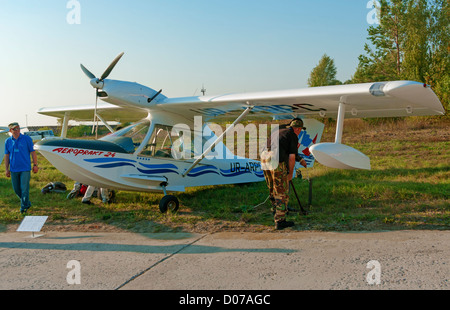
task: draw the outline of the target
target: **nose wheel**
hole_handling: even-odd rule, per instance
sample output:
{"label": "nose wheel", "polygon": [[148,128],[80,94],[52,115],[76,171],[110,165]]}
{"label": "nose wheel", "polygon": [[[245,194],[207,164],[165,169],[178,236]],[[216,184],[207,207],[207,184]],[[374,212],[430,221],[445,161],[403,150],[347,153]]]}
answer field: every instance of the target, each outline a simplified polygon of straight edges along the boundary
{"label": "nose wheel", "polygon": [[159,207],[161,213],[167,213],[168,211],[171,213],[176,213],[179,208],[179,202],[177,198],[175,196],[167,194],[166,188],[168,184],[167,182],[162,182],[160,185],[164,193],[164,197],[160,200]]}
{"label": "nose wheel", "polygon": [[175,196],[171,195],[166,195],[160,200],[159,207],[160,211],[163,213],[167,213],[168,210],[171,213],[176,213],[179,208],[179,202],[177,198]]}

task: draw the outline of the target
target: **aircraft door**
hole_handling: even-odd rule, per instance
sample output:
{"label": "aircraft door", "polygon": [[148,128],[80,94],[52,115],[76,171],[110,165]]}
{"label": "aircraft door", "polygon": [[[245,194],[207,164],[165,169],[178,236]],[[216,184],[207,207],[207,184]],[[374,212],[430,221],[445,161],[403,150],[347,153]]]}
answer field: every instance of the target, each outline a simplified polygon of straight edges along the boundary
{"label": "aircraft door", "polygon": [[173,158],[171,152],[173,143],[179,137],[173,135],[171,126],[156,124],[153,131],[145,146],[142,149],[139,155],[143,156],[152,157],[169,158]]}

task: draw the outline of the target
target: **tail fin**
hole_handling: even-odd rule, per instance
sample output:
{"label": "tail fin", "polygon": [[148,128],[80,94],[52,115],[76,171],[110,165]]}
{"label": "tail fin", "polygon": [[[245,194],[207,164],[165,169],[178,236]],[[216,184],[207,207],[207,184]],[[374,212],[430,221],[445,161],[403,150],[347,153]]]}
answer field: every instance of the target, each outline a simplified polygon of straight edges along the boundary
{"label": "tail fin", "polygon": [[[309,149],[311,146],[320,142],[324,128],[324,124],[314,119],[303,119],[304,127],[306,127],[306,130],[302,130],[300,134],[298,139],[299,143],[298,154],[306,161],[308,169],[309,168],[313,167],[315,160]],[[297,161],[295,169],[304,168]]]}

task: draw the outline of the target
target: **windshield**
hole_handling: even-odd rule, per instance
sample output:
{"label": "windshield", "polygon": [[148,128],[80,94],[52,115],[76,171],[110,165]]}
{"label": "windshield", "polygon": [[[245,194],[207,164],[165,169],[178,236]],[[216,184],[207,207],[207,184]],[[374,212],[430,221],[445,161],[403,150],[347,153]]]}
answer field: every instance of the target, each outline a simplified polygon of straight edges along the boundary
{"label": "windshield", "polygon": [[133,153],[136,149],[141,144],[147,133],[149,129],[150,125],[150,120],[143,120],[133,124],[115,132],[106,136],[101,138],[100,140],[112,142],[119,145],[125,149],[129,153]]}

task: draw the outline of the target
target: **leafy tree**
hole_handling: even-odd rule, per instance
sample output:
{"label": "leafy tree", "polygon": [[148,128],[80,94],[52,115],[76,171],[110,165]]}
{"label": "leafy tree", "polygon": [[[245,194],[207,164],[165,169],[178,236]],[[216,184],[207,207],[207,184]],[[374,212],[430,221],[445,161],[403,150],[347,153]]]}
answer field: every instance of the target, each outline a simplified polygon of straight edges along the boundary
{"label": "leafy tree", "polygon": [[313,69],[308,80],[308,85],[311,87],[321,86],[334,85],[343,84],[336,79],[337,70],[334,63],[334,60],[325,54],[324,54],[320,60],[318,65]]}
{"label": "leafy tree", "polygon": [[359,56],[359,63],[356,71],[352,79],[352,83],[394,80],[402,79],[423,82],[431,85],[433,89],[440,98],[445,108],[449,110],[450,72],[449,61],[450,45],[450,15],[449,0],[380,0],[380,25],[368,27],[368,43],[364,45],[365,54]]}
{"label": "leafy tree", "polygon": [[366,55],[360,55],[358,68],[353,78],[353,82],[361,82],[395,80],[400,78],[401,70],[401,63],[403,43],[405,40],[405,31],[404,18],[406,10],[405,1],[399,0],[392,0],[391,3],[386,0],[380,0],[380,14],[379,19],[381,23],[377,26],[370,26],[368,30],[370,45],[366,43],[364,47]]}
{"label": "leafy tree", "polygon": [[405,39],[403,43],[403,52],[401,66],[401,70],[398,75],[401,79],[425,82],[427,73],[429,66],[429,58],[430,54],[428,53],[429,32],[428,22],[430,19],[430,11],[428,10],[426,0],[417,0],[413,1],[408,1],[406,5],[406,10],[404,18],[405,35]]}
{"label": "leafy tree", "polygon": [[450,90],[450,11],[450,2],[447,0],[435,0],[430,2],[430,18],[428,27],[430,32],[428,44],[429,50],[429,67],[426,75],[425,82],[431,86],[438,96],[448,112],[450,109],[450,100],[449,96]]}

